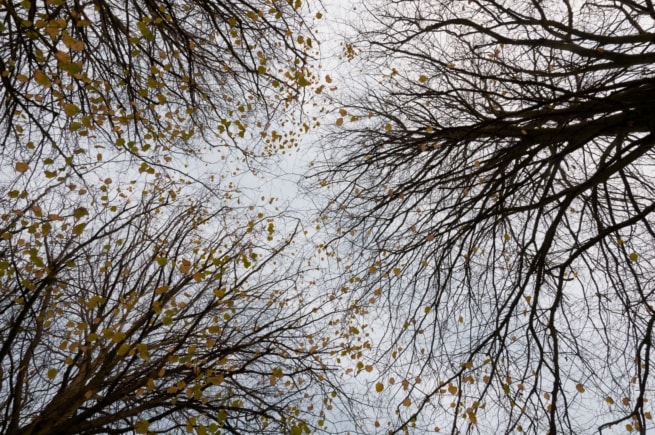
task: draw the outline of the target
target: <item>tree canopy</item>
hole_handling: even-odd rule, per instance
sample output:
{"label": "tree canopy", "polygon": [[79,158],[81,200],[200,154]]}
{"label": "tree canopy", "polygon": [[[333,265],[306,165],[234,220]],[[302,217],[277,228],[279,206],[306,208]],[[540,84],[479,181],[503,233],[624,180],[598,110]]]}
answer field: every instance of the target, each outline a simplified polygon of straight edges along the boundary
{"label": "tree canopy", "polygon": [[[651,1],[609,0],[393,0],[348,4],[348,13],[317,29],[316,24],[333,5],[295,0],[160,1],[142,0],[0,0],[0,432],[9,434],[94,433],[420,433],[588,433],[645,432],[652,427],[655,240],[655,79],[655,9]],[[280,178],[297,180],[297,174],[281,173],[275,164],[298,148],[285,167],[313,160],[307,179],[315,188],[307,197],[282,200],[273,195]],[[322,35],[340,18],[356,30],[343,40]]]}
{"label": "tree canopy", "polygon": [[293,278],[267,278],[277,253],[264,251],[236,220],[227,226],[225,209],[206,210],[201,204],[170,207],[153,194],[116,211],[76,209],[71,216],[59,215],[39,224],[30,239],[8,240],[0,269],[2,280],[3,341],[0,350],[6,399],[2,403],[2,432],[19,434],[72,433],[134,433],[184,431],[207,433],[279,433],[307,426],[302,417],[296,418],[301,402],[312,403],[299,395],[322,373],[327,375],[319,346],[307,344],[321,336],[300,295],[293,288]]}
{"label": "tree canopy", "polygon": [[324,425],[321,415],[331,402],[331,364],[323,359],[331,348],[321,299],[302,291],[304,269],[289,248],[300,228],[297,220],[271,205],[276,199],[246,194],[237,176],[257,167],[251,159],[277,151],[277,142],[294,143],[282,130],[280,117],[301,103],[303,90],[312,78],[307,65],[312,49],[311,31],[300,1],[199,1],[195,2],[11,0],[0,2],[0,159],[3,169],[0,178],[0,432],[9,434],[98,433],[303,433]]}
{"label": "tree canopy", "polygon": [[653,299],[654,188],[654,69],[655,9],[650,1],[428,1],[385,1],[370,5],[351,44],[365,78],[365,90],[341,101],[343,109],[325,148],[331,152],[315,176],[335,193],[325,215],[333,222],[335,255],[351,254],[347,270],[354,298],[375,300],[370,309],[388,321],[378,329],[385,338],[374,353],[385,369],[379,375],[379,392],[394,378],[407,380],[409,384],[386,391],[397,418],[389,420],[393,431],[416,425],[426,430],[439,426],[454,432],[587,433],[619,428],[644,432],[651,423]]}

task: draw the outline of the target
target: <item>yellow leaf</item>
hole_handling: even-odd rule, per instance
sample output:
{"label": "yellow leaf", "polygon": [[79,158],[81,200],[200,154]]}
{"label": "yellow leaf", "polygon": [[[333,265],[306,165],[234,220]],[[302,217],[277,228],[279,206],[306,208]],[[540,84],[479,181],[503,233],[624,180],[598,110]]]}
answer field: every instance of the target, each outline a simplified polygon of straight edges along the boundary
{"label": "yellow leaf", "polygon": [[34,79],[36,83],[44,87],[48,87],[52,84],[51,83],[49,79],[45,73],[41,70],[36,70],[34,73]]}
{"label": "yellow leaf", "polygon": [[83,51],[84,47],[84,43],[81,41],[74,38],[69,34],[64,34],[63,39],[63,43],[70,49],[78,52]]}
{"label": "yellow leaf", "polygon": [[345,117],[347,114],[347,110],[342,108],[342,109],[339,110],[340,115],[343,117]]}
{"label": "yellow leaf", "polygon": [[88,309],[93,309],[97,306],[102,302],[102,298],[100,296],[96,295],[94,295],[87,301],[87,305],[86,303]]}
{"label": "yellow leaf", "polygon": [[191,267],[191,264],[189,260],[183,259],[179,269],[181,273],[186,274],[190,271]]}
{"label": "yellow leaf", "polygon": [[75,219],[79,219],[85,216],[89,215],[89,213],[87,209],[83,207],[78,207],[80,208],[75,209],[73,215]]}
{"label": "yellow leaf", "polygon": [[154,36],[153,32],[149,29],[146,22],[142,21],[138,21],[136,24],[140,32],[146,39],[150,41],[154,40]]}
{"label": "yellow leaf", "polygon": [[72,233],[75,235],[81,235],[83,232],[86,226],[86,223],[80,223],[82,224],[75,225],[72,229]]}
{"label": "yellow leaf", "polygon": [[451,383],[448,386],[448,392],[451,394],[456,394],[458,390],[457,386]]}
{"label": "yellow leaf", "polygon": [[376,392],[381,393],[384,389],[384,385],[382,383],[378,382],[375,387]]}
{"label": "yellow leaf", "polygon": [[609,396],[605,398],[605,402],[609,404],[610,405],[614,404],[615,403],[613,399]]}
{"label": "yellow leaf", "polygon": [[[477,420],[475,412],[473,410],[469,410],[467,413],[469,419],[472,425],[477,423]],[[516,429],[520,432],[519,428]]]}
{"label": "yellow leaf", "polygon": [[71,62],[71,58],[69,54],[63,51],[59,50],[55,53],[55,58],[57,59],[59,63],[69,63]]}
{"label": "yellow leaf", "polygon": [[52,22],[51,22],[47,24],[45,28],[45,32],[50,36],[53,41],[57,39],[57,35],[58,35],[60,31],[59,28],[56,23]]}
{"label": "yellow leaf", "polygon": [[423,75],[422,74],[419,78],[419,82],[422,83],[426,83],[428,80],[427,76]]}
{"label": "yellow leaf", "polygon": [[15,167],[16,171],[22,173],[23,173],[27,171],[29,167],[28,163],[24,162],[16,162]]}
{"label": "yellow leaf", "polygon": [[636,262],[638,259],[638,254],[636,252],[632,252],[629,256],[629,257],[631,261]]}
{"label": "yellow leaf", "polygon": [[149,422],[145,420],[140,420],[140,421],[136,423],[134,428],[136,433],[139,434],[146,434],[148,431],[149,426]]}
{"label": "yellow leaf", "polygon": [[392,130],[393,127],[392,126],[390,123],[387,123],[385,126],[385,130],[388,132]]}
{"label": "yellow leaf", "polygon": [[72,117],[79,113],[80,111],[79,107],[72,103],[65,103],[63,106],[65,114],[70,117]]}
{"label": "yellow leaf", "polygon": [[338,126],[342,126],[344,122],[344,119],[342,118],[338,118],[336,121],[336,125]]}
{"label": "yellow leaf", "polygon": [[221,373],[220,373],[216,376],[212,377],[208,379],[211,384],[215,386],[217,386],[221,385],[224,381],[224,375]]}
{"label": "yellow leaf", "polygon": [[579,383],[576,386],[577,391],[581,393],[584,393],[585,391],[585,389],[583,385]]}
{"label": "yellow leaf", "polygon": [[119,348],[117,351],[117,355],[119,356],[123,356],[127,354],[130,349],[130,345],[126,343],[123,343]]}
{"label": "yellow leaf", "polygon": [[403,402],[402,401],[403,406],[408,407],[411,405],[411,399],[409,398],[405,398]]}
{"label": "yellow leaf", "polygon": [[76,76],[76,75],[81,73],[83,69],[83,66],[81,62],[63,62],[59,64],[60,69],[61,69],[69,74],[74,77],[78,78],[81,76]]}
{"label": "yellow leaf", "polygon": [[137,345],[137,349],[141,358],[142,359],[148,361],[149,359],[149,352],[145,343],[140,343]]}
{"label": "yellow leaf", "polygon": [[47,376],[49,380],[51,380],[55,378],[58,372],[57,370],[53,368],[49,368],[47,372]]}

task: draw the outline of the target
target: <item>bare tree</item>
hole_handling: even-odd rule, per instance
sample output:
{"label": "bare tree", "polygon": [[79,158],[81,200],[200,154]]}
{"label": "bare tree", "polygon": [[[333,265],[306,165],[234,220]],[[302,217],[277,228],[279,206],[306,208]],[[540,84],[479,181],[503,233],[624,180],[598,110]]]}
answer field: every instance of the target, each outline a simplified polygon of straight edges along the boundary
{"label": "bare tree", "polygon": [[429,1],[384,1],[361,23],[363,29],[352,45],[376,84],[370,84],[360,100],[347,100],[328,147],[333,154],[316,173],[319,181],[335,190],[330,210],[343,240],[351,241],[350,257],[333,241],[340,257],[349,258],[347,284],[359,302],[370,298],[370,311],[391,320],[377,326],[384,344],[373,354],[381,371],[377,384],[397,408],[391,429],[449,427],[451,432],[591,433],[612,428],[646,433],[651,419],[654,309],[654,203],[655,10],[651,1]]}
{"label": "bare tree", "polygon": [[0,320],[0,432],[9,434],[128,433],[302,433],[325,426],[322,415],[332,401],[328,361],[323,361],[331,347],[321,298],[304,291],[303,271],[289,250],[299,225],[282,211],[250,199],[237,179],[257,147],[271,140],[266,131],[280,110],[296,105],[311,79],[306,63],[313,44],[301,1],[120,1],[0,0]]}

